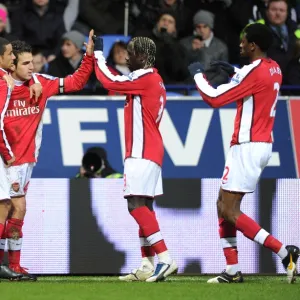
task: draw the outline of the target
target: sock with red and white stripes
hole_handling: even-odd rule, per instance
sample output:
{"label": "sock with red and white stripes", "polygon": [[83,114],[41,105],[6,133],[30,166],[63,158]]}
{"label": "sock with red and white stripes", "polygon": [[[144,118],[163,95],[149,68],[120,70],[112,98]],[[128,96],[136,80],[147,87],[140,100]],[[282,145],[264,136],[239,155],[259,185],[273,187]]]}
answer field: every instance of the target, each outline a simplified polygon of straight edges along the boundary
{"label": "sock with red and white stripes", "polygon": [[144,236],[143,232],[141,228],[139,228],[139,236],[141,248],[142,261],[141,268],[144,269],[144,268],[153,270],[152,269],[154,268],[154,262],[155,252],[154,250],[148,242],[146,238]]}
{"label": "sock with red and white stripes", "polygon": [[252,240],[253,240],[258,243],[269,249],[275,253],[282,259],[286,257],[288,253],[285,247],[281,242],[276,239],[265,230],[262,228],[253,220],[246,215],[245,214],[241,214],[238,218],[236,222],[236,228],[243,233],[243,235]]}
{"label": "sock with red and white stripes", "polygon": [[5,230],[5,224],[1,224],[0,222],[0,263],[2,263],[4,258],[5,248],[6,243]]}
{"label": "sock with red and white stripes", "polygon": [[146,206],[142,206],[135,209],[130,213],[134,219],[135,219],[148,243],[153,249],[157,255],[160,262],[171,264],[172,260],[168,252],[168,250],[162,237],[157,220],[155,216]]}
{"label": "sock with red and white stripes", "polygon": [[12,219],[8,219],[6,227],[6,236],[8,240],[8,254],[9,266],[12,267],[19,266],[20,264],[20,260],[22,244],[22,240],[23,234],[22,232],[23,220],[18,219],[14,218],[10,218]]}
{"label": "sock with red and white stripes", "polygon": [[237,240],[236,236],[237,230],[234,225],[226,221],[222,218],[219,218],[219,233],[221,241],[221,243],[226,261],[226,272],[231,275],[235,275],[239,271],[238,257],[237,244]]}

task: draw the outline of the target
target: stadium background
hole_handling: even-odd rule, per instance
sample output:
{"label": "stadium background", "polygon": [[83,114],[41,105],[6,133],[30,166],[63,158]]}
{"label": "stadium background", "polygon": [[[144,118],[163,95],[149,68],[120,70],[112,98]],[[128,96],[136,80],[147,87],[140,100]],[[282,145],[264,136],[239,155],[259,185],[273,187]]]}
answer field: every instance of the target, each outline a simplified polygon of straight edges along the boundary
{"label": "stadium background", "polygon": [[[122,179],[73,179],[78,171],[84,151],[92,145],[104,147],[108,153],[108,159],[116,170],[122,171],[124,146],[123,141],[123,104],[122,97],[99,96],[108,93],[98,85],[89,85],[78,95],[55,97],[49,101],[44,116],[43,142],[38,164],[34,171],[27,199],[28,207],[24,227],[24,250],[22,254],[22,265],[28,267],[30,272],[40,274],[112,274],[128,272],[139,264],[139,248],[136,225],[127,213],[126,204],[122,197]],[[168,93],[168,102],[161,126],[166,151],[163,170],[165,195],[157,199],[156,208],[164,236],[179,267],[180,273],[219,273],[225,262],[219,242],[215,204],[221,176],[232,132],[235,109],[234,104],[215,111],[208,107],[197,95],[191,82],[173,81],[166,85]],[[300,102],[296,95],[300,95],[300,77],[296,77],[296,86],[284,84],[278,104],[274,132],[274,146],[272,159],[262,175],[257,191],[246,198],[242,208],[266,229],[286,243],[297,243],[300,239],[300,186],[299,175],[300,153]],[[239,0],[202,1],[177,1],[191,7],[194,13],[200,8],[212,11],[216,17],[215,35],[224,40],[232,52],[230,57],[234,57],[239,46],[227,37],[237,36],[250,19],[244,19],[238,24],[229,9],[239,4]],[[155,15],[161,14],[158,5],[161,1],[118,1],[98,0],[104,5],[113,2],[112,15],[117,16],[121,11],[123,25],[118,32],[97,31],[105,37],[105,52],[107,56],[110,45],[118,40],[128,41],[135,31],[131,28],[141,20],[134,17],[132,9],[135,5],[147,9],[153,4]],[[278,259],[270,253],[238,235],[241,267],[244,273],[280,273],[284,271]],[[0,35],[8,38],[8,34],[14,34],[15,25],[26,16],[25,8],[31,0],[1,1],[6,4],[11,18],[11,32],[8,26]],[[78,1],[52,0],[51,5],[52,13],[59,17],[69,5],[76,2],[79,6],[90,1]],[[298,24],[299,1],[290,1],[291,7],[289,17]],[[241,8],[251,5],[259,7],[259,1],[250,0]],[[60,36],[57,36],[56,52],[60,50]],[[78,27],[86,35],[85,28],[92,28],[85,23],[86,27]],[[241,18],[245,10],[238,10]],[[230,63],[239,64],[234,58]],[[65,26],[66,32],[73,28]],[[107,22],[108,26],[113,26],[113,22]],[[36,26],[38,32],[42,27]]]}

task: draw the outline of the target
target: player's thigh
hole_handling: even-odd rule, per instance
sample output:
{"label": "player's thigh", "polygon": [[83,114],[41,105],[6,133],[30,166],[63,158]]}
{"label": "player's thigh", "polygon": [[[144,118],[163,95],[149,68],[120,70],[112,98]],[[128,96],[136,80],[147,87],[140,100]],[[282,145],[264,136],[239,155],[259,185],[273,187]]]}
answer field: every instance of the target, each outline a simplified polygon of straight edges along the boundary
{"label": "player's thigh", "polygon": [[12,197],[11,200],[12,208],[13,210],[17,210],[21,212],[26,212],[26,200],[25,196],[22,196],[18,197]]}
{"label": "player's thigh", "polygon": [[31,177],[34,165],[33,163],[26,163],[21,165],[15,166],[8,168],[8,176],[10,183],[10,194],[11,198],[20,197],[22,197],[26,195]]}
{"label": "player's thigh", "polygon": [[163,189],[162,172],[160,167],[159,169],[156,173],[156,177],[157,179],[155,189],[155,196],[158,196],[163,195]]}
{"label": "player's thigh", "polygon": [[136,196],[153,198],[156,194],[156,188],[159,181],[159,177],[161,173],[161,168],[155,163],[149,160],[144,159],[132,158],[126,158],[124,165],[124,197],[132,196]]}
{"label": "player's thigh", "polygon": [[258,181],[264,168],[265,168],[270,158],[272,151],[272,144],[266,143],[244,143],[246,144],[235,145],[230,148],[226,161],[224,170],[221,182],[221,186],[223,190],[235,192],[248,193],[253,192],[255,189]]}

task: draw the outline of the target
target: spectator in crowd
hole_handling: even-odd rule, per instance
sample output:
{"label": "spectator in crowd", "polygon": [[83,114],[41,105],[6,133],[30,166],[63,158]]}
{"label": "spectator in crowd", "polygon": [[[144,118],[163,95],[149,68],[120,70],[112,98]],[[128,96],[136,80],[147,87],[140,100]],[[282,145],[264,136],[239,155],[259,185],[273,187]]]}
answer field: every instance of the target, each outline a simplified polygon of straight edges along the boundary
{"label": "spectator in crowd", "polygon": [[138,35],[150,37],[155,42],[156,46],[156,51],[155,66],[158,70],[165,84],[170,84],[178,82],[183,82],[189,75],[187,68],[187,63],[183,46],[179,42],[177,38],[176,21],[173,11],[168,10],[161,13],[155,26],[151,32],[144,31],[146,32],[142,33],[142,32]]}
{"label": "spectator in crowd", "polygon": [[107,58],[107,64],[110,69],[114,75],[120,74],[121,75],[127,75],[131,72],[130,71],[127,65],[127,60],[128,56],[127,49],[127,44],[122,41],[118,41],[113,44],[113,45]]}
{"label": "spectator in crowd", "polygon": [[[251,18],[247,21],[250,22],[255,22],[261,19],[265,19],[266,17],[266,11],[268,6],[269,0],[254,0],[250,1],[252,8],[252,12]],[[297,12],[297,2],[300,0],[292,0],[288,2],[289,9],[288,7],[288,17],[294,21],[294,22],[298,22],[299,18],[299,16]]]}
{"label": "spectator in crowd", "polygon": [[150,30],[154,27],[159,16],[162,12],[168,10],[172,11],[174,16],[176,20],[177,28],[177,33],[179,37],[185,36],[189,33],[192,28],[189,28],[189,19],[193,16],[190,10],[186,8],[184,1],[185,0],[142,0],[140,4],[139,10],[139,14],[136,20],[135,24],[138,29]]}
{"label": "spectator in crowd", "polygon": [[[290,61],[287,66],[286,71],[285,77],[283,78],[284,82],[284,84],[289,85],[296,85],[300,86],[300,41],[299,38],[296,42],[296,44],[293,58]],[[289,89],[288,94],[300,95],[300,90],[290,90]]]}
{"label": "spectator in crowd", "polygon": [[34,69],[33,72],[36,73],[46,73],[47,70],[46,65],[46,59],[43,54],[39,49],[33,49],[32,51],[33,61],[33,65]]}
{"label": "spectator in crowd", "polygon": [[[74,73],[74,72],[79,66],[83,57],[84,52],[83,51],[83,45],[85,41],[85,36],[81,33],[77,31],[73,30],[64,34],[61,39],[62,42],[61,47],[61,51],[53,61],[49,63],[49,65],[47,73],[53,76],[62,78]],[[96,78],[93,72],[87,84],[86,88],[94,88],[96,82]],[[85,91],[80,91],[75,94],[80,94],[85,93]]]}
{"label": "spectator in crowd", "polygon": [[61,52],[57,55],[56,59],[52,61],[49,65],[48,74],[53,76],[62,78],[74,73],[74,72],[79,66],[83,57],[83,53],[82,48],[85,41],[85,36],[81,33],[77,31],[71,31],[66,33],[62,37],[62,41]]}
{"label": "spectator in crowd", "polygon": [[25,41],[35,48],[39,48],[43,53],[49,62],[54,59],[57,53],[59,42],[62,35],[65,31],[65,29],[62,15],[55,11],[55,1],[52,7],[50,0],[31,0],[33,1],[28,3],[24,11],[13,20],[12,21],[13,33],[20,39]]}
{"label": "spectator in crowd", "polygon": [[76,178],[119,178],[123,177],[123,175],[114,170],[111,166],[107,158],[107,154],[105,149],[101,147],[92,147],[87,150],[82,159],[82,164],[79,172],[76,176]]}
{"label": "spectator in crowd", "polygon": [[95,30],[95,34],[99,35],[106,34],[124,34],[124,0],[80,0],[79,5],[79,13],[77,21],[74,25],[73,29],[80,30],[83,34],[87,35],[91,27]]}
{"label": "spectator in crowd", "polygon": [[[109,69],[112,73],[114,75],[127,75],[131,72],[130,71],[127,65],[128,52],[127,51],[127,44],[122,41],[118,41],[113,44],[113,45],[111,49],[107,58],[107,65]],[[109,90],[107,95],[122,95],[121,93],[114,91]]]}
{"label": "spectator in crowd", "polygon": [[8,16],[8,12],[6,6],[0,3],[0,37],[7,39],[7,40],[12,41],[16,39],[16,37],[10,34],[10,24]]}
{"label": "spectator in crowd", "polygon": [[188,63],[199,61],[206,69],[212,61],[220,60],[224,61],[228,61],[228,50],[226,44],[219,39],[215,37],[213,32],[214,24],[214,14],[208,11],[204,10],[199,10],[195,15],[193,19],[194,25],[194,30],[193,35],[187,37],[181,40],[181,44],[185,47]]}
{"label": "spectator in crowd", "polygon": [[296,41],[300,36],[300,31],[297,27],[297,23],[296,23],[288,17],[288,4],[286,0],[269,0],[268,3],[266,13],[266,18],[258,20],[257,22],[264,24],[270,27],[273,33],[273,38],[274,42],[268,52],[268,56],[274,60],[278,63],[284,75],[285,75],[287,68],[288,62],[292,59],[294,52]]}

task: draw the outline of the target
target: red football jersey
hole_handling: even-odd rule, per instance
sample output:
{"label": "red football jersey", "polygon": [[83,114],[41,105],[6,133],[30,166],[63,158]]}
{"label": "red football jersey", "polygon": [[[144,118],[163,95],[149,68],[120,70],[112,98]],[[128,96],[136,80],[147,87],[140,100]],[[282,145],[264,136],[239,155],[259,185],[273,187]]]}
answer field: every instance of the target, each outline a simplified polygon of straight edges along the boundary
{"label": "red football jersey", "polygon": [[11,95],[11,89],[9,89],[5,81],[4,80],[0,80],[0,154],[3,158],[5,162],[9,160],[13,157],[13,153],[11,148],[8,142],[5,130],[4,129],[4,120],[6,111],[9,104],[10,99]]}
{"label": "red football jersey", "polygon": [[4,128],[8,142],[16,158],[16,159],[13,165],[19,165],[25,163],[32,163],[37,161],[37,160],[42,138],[42,116],[48,100],[50,97],[59,93],[63,93],[74,92],[82,89],[86,84],[93,69],[93,56],[85,56],[79,69],[72,75],[62,78],[58,78],[47,75],[35,74],[37,80],[42,84],[43,92],[37,103],[34,103],[33,99],[30,99],[29,86],[35,82],[21,82],[15,81],[15,87],[12,93],[10,101],[4,119]]}
{"label": "red football jersey", "polygon": [[162,138],[159,130],[159,126],[163,113],[166,102],[166,93],[162,78],[154,68],[142,69],[132,72],[128,76],[122,75],[113,75],[107,67],[103,55],[101,51],[95,51],[95,69],[96,75],[99,80],[106,89],[126,94],[126,99],[124,111],[125,133],[125,141],[126,153],[125,158],[131,157],[148,159],[162,166],[164,151]]}
{"label": "red football jersey", "polygon": [[204,101],[213,107],[219,107],[233,102],[237,102],[237,112],[234,125],[234,132],[232,138],[231,145],[249,142],[263,142],[272,143],[272,133],[278,95],[282,81],[282,74],[280,68],[276,62],[267,58],[258,59],[236,72],[230,83],[221,85],[216,89],[210,86],[205,77],[201,74],[194,75],[195,81],[198,89]]}

